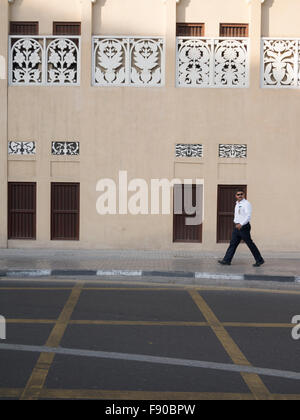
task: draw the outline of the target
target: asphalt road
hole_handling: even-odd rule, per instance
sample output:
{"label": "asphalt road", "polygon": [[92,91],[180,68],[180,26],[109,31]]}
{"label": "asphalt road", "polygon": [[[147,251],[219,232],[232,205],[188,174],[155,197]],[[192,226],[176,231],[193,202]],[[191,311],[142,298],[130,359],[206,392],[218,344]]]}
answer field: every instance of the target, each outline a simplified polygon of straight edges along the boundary
{"label": "asphalt road", "polygon": [[0,314],[6,319],[6,340],[0,340],[0,399],[63,399],[150,400],[289,399],[300,399],[300,340],[295,339],[295,333],[300,332],[292,322],[293,317],[300,314],[300,287],[269,289],[264,286],[247,288],[240,285],[211,285],[207,282],[198,287],[154,284],[137,284],[133,282],[93,282],[89,279],[78,278],[67,281],[34,281],[0,280]]}

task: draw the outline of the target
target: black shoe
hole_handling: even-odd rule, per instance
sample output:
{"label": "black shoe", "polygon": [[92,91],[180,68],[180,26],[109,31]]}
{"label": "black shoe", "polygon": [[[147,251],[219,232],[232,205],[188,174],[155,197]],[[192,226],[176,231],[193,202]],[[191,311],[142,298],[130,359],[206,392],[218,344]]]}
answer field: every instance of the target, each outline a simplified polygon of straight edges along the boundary
{"label": "black shoe", "polygon": [[231,264],[232,263],[222,260],[218,260],[218,263],[222,265],[225,265],[230,266]]}
{"label": "black shoe", "polygon": [[265,261],[263,260],[258,262],[257,261],[254,265],[253,263],[253,267],[259,267],[265,263]]}

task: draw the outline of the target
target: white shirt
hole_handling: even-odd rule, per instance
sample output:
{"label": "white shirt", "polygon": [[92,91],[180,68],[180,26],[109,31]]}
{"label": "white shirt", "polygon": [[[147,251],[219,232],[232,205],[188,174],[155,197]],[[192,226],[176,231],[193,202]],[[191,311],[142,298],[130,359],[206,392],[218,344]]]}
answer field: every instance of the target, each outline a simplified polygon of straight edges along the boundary
{"label": "white shirt", "polygon": [[250,202],[245,199],[244,199],[239,202],[238,200],[236,203],[235,212],[234,223],[236,224],[240,224],[243,226],[250,222],[252,213],[252,207],[250,203]]}

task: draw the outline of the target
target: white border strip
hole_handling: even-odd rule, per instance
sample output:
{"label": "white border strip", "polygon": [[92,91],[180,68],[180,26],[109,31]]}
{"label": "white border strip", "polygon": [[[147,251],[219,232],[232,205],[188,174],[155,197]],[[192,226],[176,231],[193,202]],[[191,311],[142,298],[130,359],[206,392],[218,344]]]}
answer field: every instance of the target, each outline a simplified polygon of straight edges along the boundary
{"label": "white border strip", "polygon": [[200,272],[196,272],[195,274],[195,278],[198,279],[205,279],[224,280],[244,280],[244,275],[239,275],[231,274],[225,275],[227,274],[219,274]]}
{"label": "white border strip", "polygon": [[7,271],[6,273],[6,277],[34,277],[51,276],[52,270],[45,270],[41,269],[41,270],[36,269],[34,270],[27,270]]}
{"label": "white border strip", "polygon": [[135,277],[142,276],[142,270],[97,270],[96,276],[131,276]]}

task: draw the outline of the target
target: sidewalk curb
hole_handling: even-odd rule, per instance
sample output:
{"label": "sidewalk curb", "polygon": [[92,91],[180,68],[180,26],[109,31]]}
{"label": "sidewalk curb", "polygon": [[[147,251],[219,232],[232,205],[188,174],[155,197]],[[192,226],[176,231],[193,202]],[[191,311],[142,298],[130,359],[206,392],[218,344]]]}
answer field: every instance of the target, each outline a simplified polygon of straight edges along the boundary
{"label": "sidewalk curb", "polygon": [[167,271],[156,271],[134,270],[66,270],[56,269],[52,270],[42,269],[26,269],[22,270],[0,270],[0,278],[22,278],[57,277],[74,277],[78,276],[97,277],[103,276],[120,277],[162,277],[171,278],[194,279],[230,280],[243,281],[262,281],[288,283],[300,283],[300,276],[288,276],[249,274],[212,273],[204,272]]}

